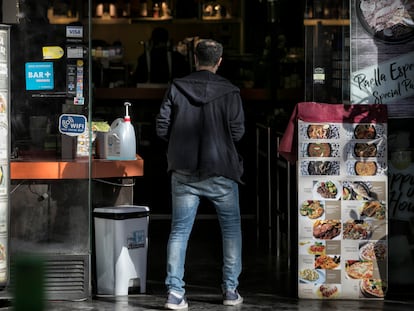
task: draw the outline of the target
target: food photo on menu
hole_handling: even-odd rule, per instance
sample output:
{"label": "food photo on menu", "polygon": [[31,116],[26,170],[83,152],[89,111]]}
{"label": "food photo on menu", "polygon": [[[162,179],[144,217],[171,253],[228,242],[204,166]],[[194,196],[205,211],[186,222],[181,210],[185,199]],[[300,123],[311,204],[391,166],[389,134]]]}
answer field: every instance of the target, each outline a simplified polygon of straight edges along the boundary
{"label": "food photo on menu", "polygon": [[308,141],[300,144],[300,153],[301,157],[306,158],[338,158],[340,155],[340,144],[336,142],[324,142],[314,141],[308,142]]}
{"label": "food photo on menu", "polygon": [[355,126],[354,133],[354,138],[357,139],[372,139],[377,138],[377,130],[375,125],[373,124],[359,124]]}
{"label": "food photo on menu", "polygon": [[386,291],[386,263],[385,259],[387,250],[385,241],[364,241],[359,243],[358,249],[359,254],[355,258],[357,259],[344,259],[344,266],[345,280],[343,281],[343,285],[350,290],[358,290],[354,293],[361,298],[383,298]]}
{"label": "food photo on menu", "polygon": [[340,175],[340,162],[338,161],[316,160],[303,160],[300,165],[301,173],[302,176],[311,175]]}
{"label": "food photo on menu", "polygon": [[342,186],[340,182],[335,180],[327,179],[325,180],[315,181],[313,187],[312,192],[312,196],[314,199],[321,200],[338,200],[341,198],[342,192]]}
{"label": "food photo on menu", "polygon": [[371,160],[356,160],[352,159],[346,161],[345,166],[346,164],[346,174],[352,176],[382,176],[386,175],[387,171],[387,165],[386,161],[382,160],[375,159]]}
{"label": "food photo on menu", "polygon": [[330,219],[326,220],[316,220],[313,224],[312,231],[314,239],[329,240],[336,239],[340,238],[342,223],[341,225],[341,220],[337,220]]}
{"label": "food photo on menu", "polygon": [[6,164],[2,165],[0,165],[0,195],[6,195],[8,190],[7,186],[8,186],[7,182],[8,178],[7,174],[8,170],[8,165]]}
{"label": "food photo on menu", "polygon": [[8,108],[7,101],[7,95],[2,92],[0,92],[0,114],[6,114],[7,112],[7,106]]}
{"label": "food photo on menu", "polygon": [[388,251],[387,248],[387,243],[383,240],[379,240],[377,241],[370,241],[361,243],[359,247],[359,257],[361,260],[374,261],[385,261],[387,256]]}
{"label": "food photo on menu", "polygon": [[6,281],[7,277],[7,259],[8,261],[7,254],[7,249],[6,244],[7,246],[6,238],[0,238],[0,282],[2,282]]}
{"label": "food photo on menu", "polygon": [[369,142],[364,143],[354,143],[353,146],[352,150],[355,157],[360,157],[365,158],[374,157],[378,156],[378,151],[377,144],[374,142]]}
{"label": "food photo on menu", "polygon": [[345,200],[368,200],[372,199],[377,198],[377,194],[372,191],[372,187],[370,183],[365,181],[353,181],[355,182],[348,181],[344,181],[342,191],[343,189],[342,199]]}
{"label": "food photo on menu", "polygon": [[299,281],[300,283],[309,284],[321,284],[325,282],[325,271],[318,269],[306,268],[299,270]]}
{"label": "food photo on menu", "polygon": [[349,142],[344,146],[346,158],[346,174],[353,176],[386,176],[387,172],[387,168],[386,155],[387,151],[386,144],[386,130],[383,124],[357,124],[353,131],[353,136]]}
{"label": "food photo on menu", "polygon": [[380,159],[385,157],[386,153],[386,141],[382,139],[376,139],[362,142],[352,140],[346,143],[344,147],[344,154],[346,159],[356,159],[360,161],[357,163],[365,162],[371,162],[378,158]]}
{"label": "food photo on menu", "polygon": [[339,128],[337,124],[323,123],[320,123],[316,124],[304,124],[304,126],[300,128],[300,134],[302,138],[309,139],[313,139],[317,140],[322,139],[339,139],[340,135],[339,134]]}
{"label": "food photo on menu", "polygon": [[307,217],[310,219],[315,219],[319,218],[323,216],[325,211],[325,205],[324,201],[320,200],[305,200],[302,204],[300,208],[300,215],[303,216]]}
{"label": "food photo on menu", "polygon": [[345,241],[346,239],[355,240],[365,240],[370,239],[370,238],[372,234],[373,226],[371,222],[364,220],[349,219],[343,223],[343,230],[342,237]]}
{"label": "food photo on menu", "polygon": [[381,201],[375,200],[373,201],[367,201],[361,204],[359,212],[361,219],[369,219],[384,220],[386,217],[386,205],[384,201]]}
{"label": "food photo on menu", "polygon": [[300,120],[298,130],[298,163],[299,187],[298,200],[299,244],[298,281],[300,297],[327,299],[383,298],[386,287],[383,273],[387,271],[386,263],[387,245],[386,241],[382,241],[387,235],[387,149],[386,124],[376,123],[307,123]]}
{"label": "food photo on menu", "polygon": [[360,284],[360,288],[362,296],[366,298],[384,298],[385,296],[386,291],[387,287],[386,282],[385,283],[382,279],[376,278],[365,278],[361,280]]}
{"label": "food photo on menu", "polygon": [[339,298],[340,294],[341,285],[339,284],[323,284],[318,287],[317,288],[315,293],[318,298],[327,299],[332,299]]}
{"label": "food photo on menu", "polygon": [[314,255],[324,255],[326,250],[326,246],[325,246],[324,242],[320,242],[316,241],[309,245],[308,252],[309,254]]}
{"label": "food photo on menu", "polygon": [[316,269],[320,269],[331,270],[338,269],[340,268],[341,260],[341,256],[339,255],[328,255],[325,254],[321,255],[315,255],[314,268]]}
{"label": "food photo on menu", "polygon": [[331,134],[332,134],[331,128],[329,124],[312,124],[308,126],[307,131],[307,137],[311,139],[327,139],[331,138]]}
{"label": "food photo on menu", "polygon": [[299,254],[302,255],[313,255],[313,256],[317,255],[321,255],[325,254],[326,250],[326,242],[324,241],[317,241],[304,239],[299,242],[299,248],[300,246]]}
{"label": "food photo on menu", "polygon": [[342,123],[343,127],[345,131],[344,134],[344,141],[355,143],[373,143],[377,144],[379,143],[383,143],[383,140],[386,140],[386,125],[382,123]]}
{"label": "food photo on menu", "polygon": [[354,171],[355,175],[362,176],[373,176],[377,174],[378,170],[378,165],[376,161],[375,160],[373,161],[355,161],[354,166]]}
{"label": "food photo on menu", "polygon": [[6,268],[7,260],[6,248],[5,243],[2,239],[0,242],[0,270]]}
{"label": "food photo on menu", "polygon": [[308,143],[304,144],[305,151],[303,155],[303,156],[314,157],[331,157],[332,155],[332,144],[330,143],[310,142],[312,143]]}
{"label": "food photo on menu", "polygon": [[414,6],[408,1],[382,0],[357,0],[355,5],[356,9],[356,15],[359,21],[366,32],[378,40],[379,40],[389,43],[402,43],[411,40],[414,36]]}
{"label": "food photo on menu", "polygon": [[372,261],[362,260],[346,260],[345,263],[345,271],[348,278],[354,279],[358,279],[373,278],[374,266]]}

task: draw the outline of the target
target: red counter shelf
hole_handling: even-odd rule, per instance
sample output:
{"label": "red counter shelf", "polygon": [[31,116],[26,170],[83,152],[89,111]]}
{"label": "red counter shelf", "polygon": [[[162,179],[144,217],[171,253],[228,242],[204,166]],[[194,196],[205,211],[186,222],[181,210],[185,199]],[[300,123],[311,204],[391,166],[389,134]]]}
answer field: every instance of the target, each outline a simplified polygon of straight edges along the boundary
{"label": "red counter shelf", "polygon": [[[10,161],[10,176],[11,180],[34,179],[87,179],[89,176],[89,163],[87,159],[70,160],[66,161],[60,161],[45,159],[46,160],[26,161]],[[141,157],[137,155],[137,159],[133,160],[123,161],[124,160],[117,161],[101,159],[92,159],[91,178],[131,178],[141,176],[144,174],[144,161]]]}

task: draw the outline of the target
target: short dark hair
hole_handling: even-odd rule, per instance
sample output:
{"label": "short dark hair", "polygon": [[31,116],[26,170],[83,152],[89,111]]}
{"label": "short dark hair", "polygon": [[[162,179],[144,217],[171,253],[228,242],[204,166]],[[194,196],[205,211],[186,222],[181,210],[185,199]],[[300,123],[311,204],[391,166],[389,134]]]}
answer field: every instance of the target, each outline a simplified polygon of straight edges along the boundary
{"label": "short dark hair", "polygon": [[222,44],[216,41],[209,39],[201,39],[197,44],[195,50],[195,54],[198,60],[199,65],[206,66],[213,66],[217,64],[222,56],[223,48]]}

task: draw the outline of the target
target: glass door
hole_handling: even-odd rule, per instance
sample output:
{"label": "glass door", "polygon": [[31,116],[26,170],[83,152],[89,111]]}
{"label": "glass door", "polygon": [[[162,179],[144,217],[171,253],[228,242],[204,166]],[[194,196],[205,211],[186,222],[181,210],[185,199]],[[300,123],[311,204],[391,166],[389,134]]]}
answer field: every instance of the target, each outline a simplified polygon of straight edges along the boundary
{"label": "glass door", "polygon": [[90,101],[89,38],[90,33],[89,20],[90,1],[43,1],[18,1],[3,13],[11,28],[11,49],[10,72],[11,80],[10,113],[11,117],[10,210],[10,253],[11,265],[16,264],[16,259],[26,255],[39,255],[44,258],[47,297],[55,299],[80,299],[90,296],[90,261],[91,245],[90,240],[91,190],[91,153],[90,116],[92,109]]}
{"label": "glass door", "polygon": [[313,1],[306,1],[306,5],[304,17],[305,33],[305,100],[328,103],[349,103],[349,72],[350,38],[349,1],[345,0],[327,1],[315,0]]}

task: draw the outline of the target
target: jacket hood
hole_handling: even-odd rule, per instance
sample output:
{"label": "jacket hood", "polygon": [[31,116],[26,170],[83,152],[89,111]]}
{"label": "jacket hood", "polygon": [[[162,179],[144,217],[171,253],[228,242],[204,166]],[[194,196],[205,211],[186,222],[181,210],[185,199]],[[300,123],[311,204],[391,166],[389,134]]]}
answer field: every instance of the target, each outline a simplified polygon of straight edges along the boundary
{"label": "jacket hood", "polygon": [[199,105],[203,105],[227,94],[234,92],[239,92],[239,89],[228,81],[228,80],[218,75],[206,70],[194,72],[187,76],[183,78],[178,78],[173,81],[173,83],[180,92],[185,96],[189,98],[190,102],[192,102]]}

